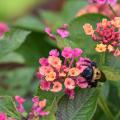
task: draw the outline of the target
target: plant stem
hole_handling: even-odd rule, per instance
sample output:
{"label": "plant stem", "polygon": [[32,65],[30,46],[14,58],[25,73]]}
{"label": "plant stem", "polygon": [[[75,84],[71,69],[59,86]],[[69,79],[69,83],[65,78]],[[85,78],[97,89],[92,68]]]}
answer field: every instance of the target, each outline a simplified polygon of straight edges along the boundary
{"label": "plant stem", "polygon": [[108,118],[110,120],[114,120],[114,118],[108,106],[106,101],[103,96],[100,96],[98,102],[98,104],[102,110],[103,110],[105,114]]}
{"label": "plant stem", "polygon": [[101,53],[100,56],[100,66],[103,66],[105,62],[105,53]]}
{"label": "plant stem", "polygon": [[109,7],[112,12],[116,17],[117,15],[117,14],[111,5],[109,3]]}

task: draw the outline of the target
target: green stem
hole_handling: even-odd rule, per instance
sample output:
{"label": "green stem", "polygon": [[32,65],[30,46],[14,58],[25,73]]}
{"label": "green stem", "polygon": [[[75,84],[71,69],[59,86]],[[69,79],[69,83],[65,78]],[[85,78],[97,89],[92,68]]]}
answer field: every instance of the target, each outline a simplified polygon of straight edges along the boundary
{"label": "green stem", "polygon": [[100,96],[98,102],[98,104],[100,107],[102,109],[109,120],[114,120],[114,118],[106,102],[106,101],[103,96]]}
{"label": "green stem", "polygon": [[100,56],[100,66],[103,66],[105,62],[105,53],[101,53]]}
{"label": "green stem", "polygon": [[117,14],[111,5],[109,3],[109,7],[112,12],[116,17],[117,15]]}

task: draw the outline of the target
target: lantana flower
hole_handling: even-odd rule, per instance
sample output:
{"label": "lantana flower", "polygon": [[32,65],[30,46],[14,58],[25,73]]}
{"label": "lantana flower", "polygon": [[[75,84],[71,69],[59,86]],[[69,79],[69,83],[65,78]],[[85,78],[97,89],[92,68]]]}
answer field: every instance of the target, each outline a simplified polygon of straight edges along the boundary
{"label": "lantana flower", "polygon": [[[24,116],[25,112],[27,115],[27,120],[31,120],[38,119],[49,114],[49,112],[44,110],[44,109],[46,106],[46,99],[45,99],[41,101],[40,101],[38,96],[36,96],[33,98],[32,99],[33,105],[31,110],[29,114],[27,114],[23,106],[23,104],[25,101],[25,99],[19,96],[15,96],[15,99],[18,104],[17,109],[19,113],[20,113],[22,118],[26,118]],[[0,113],[0,118],[2,116],[4,118],[6,117],[6,115],[2,113]],[[1,119],[0,120],[10,120],[8,119]],[[11,120],[16,120],[14,119],[10,119]]]}
{"label": "lantana flower", "polygon": [[[115,56],[120,56],[120,49],[119,51],[120,43],[120,17],[115,17],[113,20],[109,21],[107,19],[103,19],[101,22],[97,23],[97,28],[94,29],[94,33],[92,34],[88,34],[87,28],[89,31],[90,27],[89,27],[90,26],[92,27],[93,26],[89,24],[89,23],[85,23],[87,24],[83,25],[83,28],[86,34],[87,35],[91,36],[94,41],[98,43],[97,44],[96,48],[95,48],[97,52],[109,52],[113,54]],[[89,26],[88,25],[88,24],[90,25]]]}
{"label": "lantana flower", "polygon": [[59,82],[53,82],[53,86],[51,90],[53,92],[60,92],[62,89],[62,84]]}
{"label": "lantana flower", "polygon": [[107,48],[107,45],[105,45],[101,43],[102,44],[97,44],[96,48],[95,48],[97,52],[106,52]]}
{"label": "lantana flower", "polygon": [[120,11],[119,13],[120,8],[120,4],[119,3],[114,5],[113,7],[112,5],[113,10],[115,11],[116,15],[111,11],[111,9],[110,9],[108,4],[100,4],[94,3],[96,4],[89,4],[85,6],[77,12],[76,17],[77,17],[90,13],[94,14],[92,13],[98,13],[102,14],[106,16],[109,16],[107,17],[112,19],[117,15],[118,16],[120,16]]}
{"label": "lantana flower", "polygon": [[36,118],[40,119],[38,118],[45,116],[49,114],[49,112],[45,111],[44,110],[45,106],[46,108],[46,99],[45,99],[41,101],[40,101],[38,96],[36,96],[32,99],[33,105],[28,117],[28,120],[34,120]]}
{"label": "lantana flower", "polygon": [[[75,88],[78,87],[82,89],[89,88],[94,86],[97,85],[96,81],[92,81],[94,72],[93,71],[93,67],[95,70],[96,66],[97,65],[88,58],[86,58],[82,57],[83,50],[79,48],[72,49],[71,47],[65,47],[62,51],[60,57],[60,53],[56,50],[54,52],[54,49],[49,52],[49,55],[47,59],[48,63],[47,67],[40,63],[41,66],[39,68],[37,72],[37,76],[40,82],[40,87],[42,90],[54,92],[54,93],[59,92],[63,92],[63,91],[68,95],[70,99],[73,99],[75,94]],[[45,67],[49,68],[46,73],[46,69],[42,69]],[[41,61],[42,58],[41,57],[39,61]],[[42,77],[39,77],[40,76]]]}
{"label": "lantana flower", "polygon": [[94,31],[92,25],[88,24],[85,24],[83,27],[86,34],[89,35],[93,35]]}
{"label": "lantana flower", "polygon": [[[56,30],[56,34],[62,38],[63,39],[68,37],[69,35],[68,26],[69,25],[65,24],[64,25]],[[47,27],[46,26],[45,31],[52,40],[56,40],[56,35],[52,34],[51,29],[52,28]]]}
{"label": "lantana flower", "polygon": [[15,96],[15,99],[18,104],[17,109],[20,113],[26,112],[25,111],[25,110],[23,106],[23,105],[25,101],[25,99],[19,96]]}
{"label": "lantana flower", "polygon": [[0,22],[0,38],[3,38],[5,33],[9,31],[9,28],[7,24],[2,22]]}
{"label": "lantana flower", "polygon": [[67,24],[64,24],[62,27],[57,29],[57,33],[60,37],[61,35],[61,38],[65,38],[69,36],[69,31],[67,30],[68,26]]}

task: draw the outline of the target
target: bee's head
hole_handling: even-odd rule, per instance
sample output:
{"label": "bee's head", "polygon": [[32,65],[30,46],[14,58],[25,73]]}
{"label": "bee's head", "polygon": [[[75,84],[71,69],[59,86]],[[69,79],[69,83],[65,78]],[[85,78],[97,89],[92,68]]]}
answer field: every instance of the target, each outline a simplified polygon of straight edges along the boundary
{"label": "bee's head", "polygon": [[101,70],[97,68],[93,68],[94,73],[93,71],[94,74],[93,75],[93,79],[94,81],[98,81],[102,82],[106,81],[106,79],[105,75]]}

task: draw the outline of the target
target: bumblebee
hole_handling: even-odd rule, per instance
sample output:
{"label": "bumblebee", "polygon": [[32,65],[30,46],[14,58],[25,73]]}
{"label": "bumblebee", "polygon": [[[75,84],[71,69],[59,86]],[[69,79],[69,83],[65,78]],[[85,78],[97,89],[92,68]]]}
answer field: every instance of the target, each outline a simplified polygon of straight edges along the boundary
{"label": "bumblebee", "polygon": [[96,87],[98,82],[105,82],[106,80],[105,74],[98,68],[95,62],[88,61],[84,61],[88,64],[83,64],[88,67],[81,73],[81,76],[85,78],[87,81],[89,85],[89,87]]}

